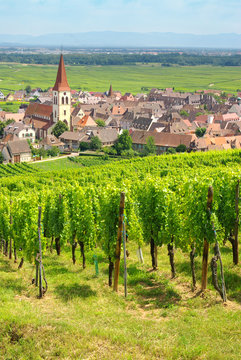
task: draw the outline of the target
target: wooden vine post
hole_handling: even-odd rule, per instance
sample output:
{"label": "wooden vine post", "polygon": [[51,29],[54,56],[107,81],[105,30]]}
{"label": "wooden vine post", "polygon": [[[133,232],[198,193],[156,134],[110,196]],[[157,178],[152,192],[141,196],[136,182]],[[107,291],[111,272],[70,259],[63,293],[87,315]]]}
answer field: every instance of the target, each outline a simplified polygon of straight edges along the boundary
{"label": "wooden vine post", "polygon": [[43,293],[42,276],[42,256],[41,239],[41,213],[42,209],[39,205],[38,211],[39,209],[38,218],[38,230],[39,248],[39,298],[41,298],[43,297]]}
{"label": "wooden vine post", "polygon": [[120,203],[119,213],[118,230],[117,236],[116,251],[115,256],[114,275],[114,285],[113,290],[117,292],[118,292],[118,284],[119,280],[120,264],[121,246],[122,242],[123,226],[124,213],[125,201],[125,193],[123,192],[121,192]]}
{"label": "wooden vine post", "polygon": [[[9,259],[12,259],[12,239],[10,236],[9,247]],[[12,220],[13,222],[11,210],[12,208],[12,200],[10,200],[10,227],[12,224]]]}
{"label": "wooden vine post", "polygon": [[124,285],[125,297],[127,297],[127,269],[126,252],[126,234],[125,221],[123,224],[123,243],[124,259]]}
{"label": "wooden vine post", "polygon": [[234,235],[233,250],[233,262],[236,266],[237,265],[239,261],[238,245],[238,241],[239,223],[239,192],[240,182],[238,179],[238,182],[236,186],[235,197],[235,211],[236,215],[234,231]]}
{"label": "wooden vine post", "polygon": [[[60,256],[61,249],[60,244],[60,238],[58,233],[58,237],[55,238],[55,243],[57,255]],[[59,203],[61,207],[62,198],[62,196],[60,193],[59,196]]]}
{"label": "wooden vine post", "polygon": [[[209,244],[207,240],[205,238],[204,241],[203,253],[202,266],[202,276],[201,291],[205,291],[207,286],[207,282],[208,264],[208,258]],[[207,211],[212,209],[213,193],[213,188],[210,186],[208,190],[207,210]]]}

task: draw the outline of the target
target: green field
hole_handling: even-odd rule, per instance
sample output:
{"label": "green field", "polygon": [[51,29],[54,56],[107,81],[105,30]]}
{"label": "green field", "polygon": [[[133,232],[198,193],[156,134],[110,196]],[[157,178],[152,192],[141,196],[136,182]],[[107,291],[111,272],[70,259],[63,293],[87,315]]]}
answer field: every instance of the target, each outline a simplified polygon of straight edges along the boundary
{"label": "green field", "polygon": [[49,171],[58,170],[64,170],[74,168],[72,169],[77,169],[83,167],[95,166],[104,165],[113,161],[118,161],[118,159],[114,159],[108,158],[106,160],[102,158],[101,154],[100,156],[92,156],[74,157],[72,162],[70,158],[65,158],[61,159],[61,158],[54,160],[39,162],[31,164],[32,167],[37,170]]}
{"label": "green field", "polygon": [[32,167],[37,170],[49,171],[58,170],[63,170],[73,168],[78,168],[78,169],[83,165],[73,162],[72,162],[67,158],[62,158],[64,159],[59,158],[59,159],[47,161],[39,162],[31,164],[31,168]]}
{"label": "green field", "polygon": [[8,102],[4,101],[1,101],[0,103],[0,107],[2,110],[3,111],[15,113],[17,113],[21,104],[27,104],[29,103],[18,101],[11,101],[13,102],[9,101]]}
{"label": "green field", "polygon": [[[160,88],[175,87],[175,90],[183,90],[194,91],[200,89],[218,89],[231,92],[235,92],[241,88],[241,67],[235,67],[196,66],[176,67],[163,67],[158,64],[152,64],[148,65],[110,66],[66,66],[69,83],[72,89],[94,91],[107,91],[111,82],[114,90],[118,90],[122,92],[131,92],[135,94],[143,91],[155,87]],[[57,66],[47,65],[29,65],[9,63],[10,64],[0,64],[0,89],[6,94],[10,91],[24,88],[29,84],[32,88],[41,87],[43,90],[54,85],[57,72]]]}

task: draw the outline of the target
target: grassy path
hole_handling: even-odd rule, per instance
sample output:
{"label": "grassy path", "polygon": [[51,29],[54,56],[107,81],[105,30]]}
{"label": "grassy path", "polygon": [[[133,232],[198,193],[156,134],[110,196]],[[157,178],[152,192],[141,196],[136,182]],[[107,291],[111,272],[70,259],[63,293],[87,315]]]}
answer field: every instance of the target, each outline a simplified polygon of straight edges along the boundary
{"label": "grassy path", "polygon": [[[123,297],[123,278],[121,278],[120,294],[115,294],[107,285],[107,264],[100,251],[96,250],[98,255],[100,271],[99,277],[95,276],[92,251],[87,254],[87,269],[81,270],[79,258],[75,267],[71,262],[70,248],[59,257],[54,254],[46,254],[44,261],[49,290],[43,300],[36,299],[37,289],[30,283],[34,275],[34,267],[26,263],[21,271],[17,270],[17,265],[0,255],[0,359],[35,359],[149,359],[225,359],[232,360],[240,359],[241,347],[241,299],[240,295],[241,279],[240,267],[237,271],[231,264],[231,253],[229,248],[223,249],[229,301],[227,307],[223,306],[218,296],[210,287],[203,299],[197,292],[193,293],[190,288],[189,259],[177,252],[177,268],[178,276],[175,280],[171,280],[166,248],[159,253],[159,272],[149,271],[150,264],[149,248],[144,248],[145,265],[137,264],[135,249],[130,249],[130,257],[128,261],[128,283],[129,294],[127,300]],[[197,274],[200,278],[200,259],[198,259]]]}

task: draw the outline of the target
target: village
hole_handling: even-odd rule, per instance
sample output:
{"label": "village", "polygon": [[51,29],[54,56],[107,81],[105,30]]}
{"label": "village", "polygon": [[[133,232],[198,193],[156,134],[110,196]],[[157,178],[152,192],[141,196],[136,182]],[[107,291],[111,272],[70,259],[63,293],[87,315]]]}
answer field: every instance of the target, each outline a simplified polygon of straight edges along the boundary
{"label": "village", "polygon": [[[227,94],[217,90],[201,90],[194,93],[176,92],[174,88],[160,89],[153,88],[147,93],[134,94],[128,93],[123,94],[108,84],[109,89],[104,92],[96,92],[78,91],[71,89],[68,83],[63,56],[61,54],[55,86],[44,92],[41,88],[17,91],[6,96],[0,91],[0,114],[1,136],[0,140],[1,162],[6,164],[10,163],[29,162],[42,158],[41,149],[45,150],[49,156],[56,156],[60,154],[68,154],[89,148],[92,140],[98,138],[102,147],[109,148],[109,154],[113,153],[112,148],[123,131],[127,132],[132,140],[133,153],[142,154],[149,138],[151,138],[155,147],[155,154],[172,153],[179,151],[203,151],[241,148],[241,94]],[[22,102],[17,113],[1,111],[1,101],[18,101]]]}

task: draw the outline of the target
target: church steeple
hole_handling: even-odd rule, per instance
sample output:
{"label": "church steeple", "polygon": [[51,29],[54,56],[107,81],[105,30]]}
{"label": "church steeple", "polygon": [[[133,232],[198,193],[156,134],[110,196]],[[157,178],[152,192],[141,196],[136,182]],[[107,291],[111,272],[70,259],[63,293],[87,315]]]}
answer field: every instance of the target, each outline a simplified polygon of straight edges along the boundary
{"label": "church steeple", "polygon": [[57,76],[55,84],[53,88],[54,91],[70,91],[70,88],[67,79],[64,62],[63,56],[61,53],[59,64]]}
{"label": "church steeple", "polygon": [[59,64],[57,76],[55,84],[53,88],[53,122],[56,123],[59,121],[63,121],[64,122],[68,125],[69,129],[71,129],[71,93],[69,85],[67,79],[65,68],[63,57],[61,53]]}
{"label": "church steeple", "polygon": [[108,97],[112,97],[113,95],[112,84],[110,84],[109,92],[108,93]]}

